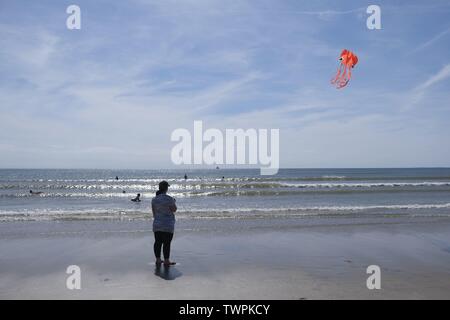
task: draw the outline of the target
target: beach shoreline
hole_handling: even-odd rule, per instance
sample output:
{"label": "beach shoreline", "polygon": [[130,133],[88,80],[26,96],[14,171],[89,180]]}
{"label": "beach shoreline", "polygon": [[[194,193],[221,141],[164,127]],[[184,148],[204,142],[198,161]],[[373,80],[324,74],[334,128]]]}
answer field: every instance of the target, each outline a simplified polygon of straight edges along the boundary
{"label": "beach shoreline", "polygon": [[[450,299],[450,219],[417,223],[408,222],[341,225],[324,225],[271,229],[265,227],[238,229],[213,229],[187,228],[181,221],[175,234],[172,257],[180,264],[167,270],[155,268],[152,251],[153,239],[150,221],[64,221],[12,222],[0,223],[0,299],[295,299]],[[369,265],[378,265],[381,270],[381,290],[369,290],[366,285],[367,275],[366,270]],[[81,290],[69,290],[66,286],[68,265],[78,265],[81,270]]]}

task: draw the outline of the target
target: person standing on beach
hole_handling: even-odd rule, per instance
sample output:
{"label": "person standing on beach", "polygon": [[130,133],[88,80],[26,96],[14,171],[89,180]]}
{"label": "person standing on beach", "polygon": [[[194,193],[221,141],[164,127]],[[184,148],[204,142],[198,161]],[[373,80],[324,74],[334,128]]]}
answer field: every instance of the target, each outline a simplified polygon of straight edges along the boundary
{"label": "person standing on beach", "polygon": [[153,230],[155,239],[154,246],[154,252],[157,265],[162,263],[161,256],[161,250],[162,248],[164,259],[164,266],[174,265],[176,263],[170,261],[170,252],[171,242],[173,238],[175,222],[175,214],[177,208],[175,199],[168,195],[167,196],[168,187],[170,186],[167,181],[161,181],[159,184],[159,189],[156,195],[152,200],[153,224]]}

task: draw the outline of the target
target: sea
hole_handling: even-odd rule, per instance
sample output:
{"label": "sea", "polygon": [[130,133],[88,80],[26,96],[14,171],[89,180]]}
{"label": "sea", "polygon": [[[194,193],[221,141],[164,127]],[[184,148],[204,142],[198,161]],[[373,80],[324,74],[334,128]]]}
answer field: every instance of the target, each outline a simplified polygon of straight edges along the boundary
{"label": "sea", "polygon": [[[151,200],[154,196],[160,181],[165,180],[170,183],[169,194],[176,199],[178,208],[177,220],[195,221],[200,220],[230,220],[238,227],[240,222],[253,220],[266,221],[265,225],[269,228],[277,221],[284,221],[284,225],[297,224],[341,224],[416,222],[450,218],[450,168],[356,169],[280,169],[277,175],[263,177],[258,169],[157,170],[15,169],[0,169],[0,222],[17,221],[119,220],[126,221],[151,219]],[[143,200],[138,203],[130,201],[138,192]]]}
{"label": "sea", "polygon": [[[157,170],[14,169],[0,169],[0,221],[83,220],[130,220],[151,219],[151,200],[157,190],[159,181],[166,180],[170,183],[169,194],[176,199],[178,208],[177,220],[225,219],[234,220],[264,219],[268,221],[311,218],[315,221],[328,221],[333,224],[351,221],[357,223],[376,221],[385,223],[396,222],[400,218],[409,221],[419,221],[424,218],[450,218],[450,168],[397,168],[393,169],[281,169],[277,175],[263,177],[257,169]],[[138,203],[130,201],[138,192],[143,200]]]}

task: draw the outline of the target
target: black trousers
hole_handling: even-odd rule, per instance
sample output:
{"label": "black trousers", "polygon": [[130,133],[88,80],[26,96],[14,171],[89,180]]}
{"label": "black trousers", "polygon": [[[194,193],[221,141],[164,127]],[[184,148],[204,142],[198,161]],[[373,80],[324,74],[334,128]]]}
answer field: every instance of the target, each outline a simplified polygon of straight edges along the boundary
{"label": "black trousers", "polygon": [[170,257],[170,250],[171,242],[173,237],[173,233],[169,232],[155,231],[157,232],[154,232],[155,239],[154,248],[154,253],[156,258],[160,258],[161,256],[161,247],[163,250],[164,259],[169,259]]}

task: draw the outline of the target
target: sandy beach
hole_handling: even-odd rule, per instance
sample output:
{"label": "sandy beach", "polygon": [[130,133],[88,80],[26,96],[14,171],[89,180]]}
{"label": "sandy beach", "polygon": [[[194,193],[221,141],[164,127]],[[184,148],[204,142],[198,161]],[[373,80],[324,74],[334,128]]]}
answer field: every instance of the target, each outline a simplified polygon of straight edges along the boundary
{"label": "sandy beach", "polygon": [[[7,299],[381,299],[450,299],[450,222],[447,218],[435,222],[327,226],[289,227],[279,228],[275,231],[262,227],[243,230],[191,228],[181,222],[173,243],[173,258],[179,264],[168,269],[155,267],[152,255],[153,238],[149,221],[69,221],[9,222],[0,224],[0,299]],[[368,290],[366,286],[366,267],[377,264],[381,269],[381,290]],[[81,290],[66,289],[66,267],[77,264],[81,269]]]}

